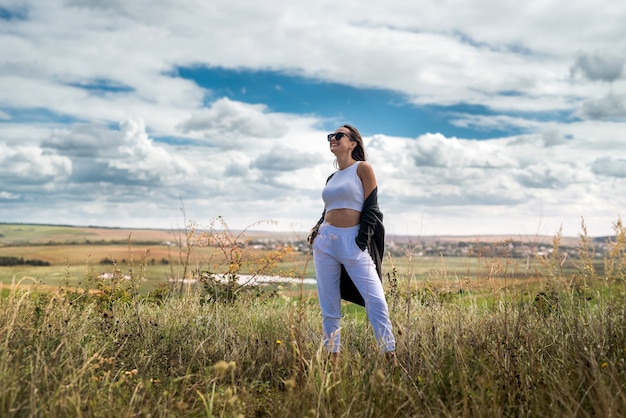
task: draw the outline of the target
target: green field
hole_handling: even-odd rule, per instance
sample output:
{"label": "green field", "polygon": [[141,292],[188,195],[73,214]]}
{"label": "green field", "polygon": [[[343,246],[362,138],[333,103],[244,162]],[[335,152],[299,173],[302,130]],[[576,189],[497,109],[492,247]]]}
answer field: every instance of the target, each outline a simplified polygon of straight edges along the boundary
{"label": "green field", "polygon": [[92,242],[105,241],[125,241],[130,237],[134,240],[147,241],[159,241],[172,240],[176,233],[174,231],[156,230],[132,230],[113,228],[101,228],[66,226],[46,225],[11,224],[0,224],[0,246],[11,245],[24,245],[53,243],[57,244],[84,243],[88,241]]}
{"label": "green field", "polygon": [[[16,257],[28,260],[39,260],[49,263],[49,266],[0,266],[0,284],[7,287],[14,283],[25,285],[36,284],[53,288],[63,286],[81,286],[86,280],[117,272],[136,280],[140,292],[146,293],[172,281],[193,277],[195,271],[210,271],[220,274],[228,271],[232,251],[224,246],[200,244],[186,245],[187,231],[133,230],[35,225],[20,225],[0,224],[0,257]],[[286,251],[269,265],[259,266],[271,251],[258,250],[251,248],[237,248],[241,260],[238,271],[242,275],[259,274],[313,278],[315,269],[305,253]],[[265,233],[251,232],[244,235],[233,234],[230,238],[240,247],[250,239],[272,236]],[[202,237],[206,231],[196,231],[194,237]]]}
{"label": "green field", "polygon": [[[0,416],[128,417],[132,416],[251,417],[476,417],[560,417],[625,416],[626,404],[626,231],[620,228],[604,259],[599,260],[582,250],[579,259],[566,261],[556,245],[551,256],[522,259],[478,256],[456,257],[388,257],[384,264],[384,283],[395,333],[400,367],[393,370],[380,354],[363,309],[347,302],[342,307],[342,351],[338,364],[331,363],[321,344],[321,317],[313,286],[246,288],[208,281],[208,286],[173,286],[167,278],[195,277],[201,272],[231,273],[231,277],[257,272],[295,277],[315,276],[308,256],[291,248],[253,249],[226,231],[194,238],[184,234],[183,245],[165,245],[162,237],[149,230],[140,244],[127,239],[131,231],[85,231],[20,226],[33,242],[27,242],[4,227],[0,257],[20,257],[50,261],[48,267],[1,267],[0,316]],[[130,276],[130,280],[99,278],[108,271]],[[116,264],[102,264],[103,259],[114,259]]]}
{"label": "green field", "polygon": [[[47,286],[78,286],[87,279],[116,272],[136,279],[141,292],[148,292],[169,281],[192,277],[194,272],[209,270],[217,274],[229,271],[230,244],[239,251],[238,273],[244,275],[257,273],[298,278],[315,278],[315,273],[310,254],[296,251],[285,251],[269,265],[259,268],[269,251],[246,248],[245,243],[252,239],[268,239],[274,236],[269,232],[247,232],[241,235],[237,232],[228,232],[226,241],[219,245],[197,244],[185,247],[188,231],[144,230],[38,225],[0,224],[0,257],[19,257],[49,262],[50,266],[0,266],[0,283],[6,287],[14,282],[35,283]],[[393,257],[388,255],[383,264],[383,277],[393,275],[409,288],[416,289],[427,287],[443,292],[456,292],[461,289],[488,293],[495,289],[512,288],[527,290],[537,289],[551,260],[492,257],[410,256]],[[576,261],[567,260],[561,266],[563,276],[572,275],[578,267]],[[591,260],[597,274],[604,270],[604,260]],[[193,231],[192,238],[206,236],[206,231]],[[283,234],[277,238],[293,240],[296,236]],[[113,260],[115,264],[107,264],[102,260]],[[212,231],[217,236],[223,233]],[[311,291],[315,286],[306,286]]]}

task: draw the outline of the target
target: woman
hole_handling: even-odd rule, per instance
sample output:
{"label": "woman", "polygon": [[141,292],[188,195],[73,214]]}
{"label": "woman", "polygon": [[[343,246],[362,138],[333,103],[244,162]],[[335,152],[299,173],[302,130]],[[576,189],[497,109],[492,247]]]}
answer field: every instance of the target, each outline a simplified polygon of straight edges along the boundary
{"label": "woman", "polygon": [[336,157],[335,165],[338,170],[329,177],[321,195],[325,205],[322,217],[311,233],[309,240],[313,248],[318,296],[323,318],[324,343],[336,363],[340,349],[340,338],[341,298],[366,306],[366,311],[380,349],[396,367],[395,340],[382,284],[381,264],[384,247],[384,228],[382,224],[382,215],[377,204],[377,185],[373,168],[366,160],[362,137],[355,127],[344,125],[328,136],[330,150]]}

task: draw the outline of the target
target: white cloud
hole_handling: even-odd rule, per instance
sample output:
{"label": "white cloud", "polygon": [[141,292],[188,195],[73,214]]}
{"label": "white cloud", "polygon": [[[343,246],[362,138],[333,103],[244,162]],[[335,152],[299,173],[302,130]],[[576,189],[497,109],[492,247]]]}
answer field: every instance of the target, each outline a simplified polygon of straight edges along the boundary
{"label": "white cloud", "polygon": [[279,138],[287,133],[285,119],[289,116],[270,113],[265,105],[252,105],[233,101],[227,98],[221,98],[212,103],[210,107],[194,113],[191,117],[179,125],[179,129],[184,133],[196,132],[201,131],[210,142],[226,148],[237,146],[239,139],[243,137],[264,138]]}
{"label": "white cloud", "polygon": [[580,76],[592,81],[596,81],[613,82],[623,77],[626,57],[616,55],[609,53],[590,52],[580,53],[571,69],[571,73],[573,77]]}
{"label": "white cloud", "polygon": [[626,120],[626,94],[618,95],[610,93],[603,97],[598,99],[591,99],[583,103],[582,107],[578,113],[579,116],[592,119],[617,119]]}
{"label": "white cloud", "polygon": [[550,147],[554,146],[563,145],[567,143],[567,139],[558,129],[550,128],[545,128],[542,134],[542,138],[544,143],[546,147]]}
{"label": "white cloud", "polygon": [[549,161],[542,161],[541,163],[528,166],[516,176],[520,184],[525,187],[543,189],[561,189],[573,183],[581,183],[594,179],[586,176],[583,169],[575,164]]}
{"label": "white cloud", "polygon": [[266,153],[260,154],[251,164],[251,168],[256,168],[263,171],[292,172],[319,164],[323,160],[320,155],[314,154],[286,146],[276,145]]}
{"label": "white cloud", "polygon": [[16,147],[7,147],[0,143],[0,178],[6,187],[18,187],[22,185],[44,184],[58,180],[66,179],[72,173],[72,165],[71,160],[65,157],[49,153],[37,147],[30,146]]}
{"label": "white cloud", "polygon": [[72,161],[75,168],[73,180],[81,182],[105,182],[117,184],[134,183],[161,185],[179,181],[196,172],[194,166],[188,161],[154,142],[146,132],[145,124],[141,119],[131,120],[120,123],[119,130],[113,130],[101,125],[75,125],[71,130],[55,130],[50,139],[43,141],[42,146],[64,156],[67,159]]}
{"label": "white cloud", "polygon": [[14,200],[19,198],[20,196],[19,194],[7,192],[5,191],[0,191],[0,200]]}
{"label": "white cloud", "polygon": [[145,123],[141,120],[130,120],[123,122],[120,126],[122,137],[122,143],[118,148],[118,156],[108,161],[110,167],[127,172],[131,175],[143,180],[153,178],[161,182],[170,182],[179,178],[183,178],[194,173],[194,167],[183,159],[170,153],[166,149],[156,146],[148,136],[145,130]]}
{"label": "white cloud", "polygon": [[[591,232],[605,233],[626,203],[620,191],[626,189],[623,153],[626,83],[624,65],[626,46],[626,7],[614,2],[540,2],[520,3],[483,0],[432,3],[394,0],[296,3],[284,0],[259,3],[245,0],[176,2],[170,1],[23,0],[6,5],[23,18],[3,21],[0,35],[0,140],[1,218],[30,221],[139,226],[172,225],[179,219],[179,199],[186,201],[190,217],[203,220],[222,214],[239,227],[268,217],[307,229],[321,213],[321,186],[332,169],[332,158],[320,127],[326,122],[315,116],[273,112],[265,103],[249,104],[215,96],[215,92],[176,76],[177,67],[204,66],[275,70],[358,87],[372,87],[399,92],[415,105],[473,104],[492,111],[475,114],[461,110],[446,116],[458,127],[480,130],[518,129],[526,134],[479,141],[424,132],[414,138],[392,137],[383,132],[364,139],[378,178],[387,225],[397,233],[414,232],[418,226],[423,233],[488,233],[534,229],[540,220],[552,234],[564,222],[568,234],[576,233],[581,215],[587,217]],[[38,123],[19,117],[22,111],[44,110],[68,122]],[[22,199],[29,199],[29,211],[24,211]],[[577,118],[549,117],[556,113]]]}
{"label": "white cloud", "polygon": [[515,161],[511,158],[497,146],[497,142],[485,141],[480,142],[474,141],[460,140],[456,138],[446,138],[440,134],[428,134],[420,137],[412,143],[412,156],[417,166],[428,166],[453,168],[464,167],[480,167],[484,168],[505,167],[510,167],[515,165]]}
{"label": "white cloud", "polygon": [[592,165],[592,171],[597,174],[603,176],[615,177],[620,178],[626,178],[626,158],[622,158],[620,159],[612,157],[602,157],[595,160]]}

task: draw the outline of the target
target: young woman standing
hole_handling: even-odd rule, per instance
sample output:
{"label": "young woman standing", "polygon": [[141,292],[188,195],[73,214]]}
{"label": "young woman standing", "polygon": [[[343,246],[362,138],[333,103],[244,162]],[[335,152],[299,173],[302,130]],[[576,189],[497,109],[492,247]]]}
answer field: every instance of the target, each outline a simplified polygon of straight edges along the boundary
{"label": "young woman standing", "polygon": [[335,156],[338,170],[329,177],[322,193],[325,208],[322,217],[311,233],[309,241],[312,245],[315,265],[318,296],[323,318],[324,344],[336,362],[340,348],[341,298],[364,305],[379,347],[393,366],[397,365],[395,350],[395,340],[382,284],[381,264],[384,247],[384,229],[377,199],[377,182],[372,166],[367,162],[362,138],[357,129],[349,125],[344,125],[328,136],[330,150]]}

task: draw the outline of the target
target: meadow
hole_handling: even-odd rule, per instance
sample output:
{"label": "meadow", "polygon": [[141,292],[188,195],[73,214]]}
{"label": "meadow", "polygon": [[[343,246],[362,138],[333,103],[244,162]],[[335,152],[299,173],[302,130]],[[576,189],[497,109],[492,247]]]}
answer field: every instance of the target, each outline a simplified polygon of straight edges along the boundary
{"label": "meadow", "polygon": [[307,417],[520,416],[624,416],[626,409],[626,230],[618,219],[605,256],[597,260],[583,223],[576,260],[565,259],[561,250],[562,236],[554,236],[549,254],[523,259],[470,253],[465,257],[417,257],[408,249],[405,255],[384,260],[384,283],[396,333],[400,368],[393,369],[379,353],[363,309],[347,302],[343,307],[342,352],[339,364],[332,364],[321,346],[321,319],[313,286],[304,285],[245,286],[238,282],[239,276],[269,274],[298,278],[315,276],[309,254],[287,245],[261,250],[248,245],[249,234],[230,231],[221,224],[202,230],[191,224],[168,239],[162,233],[115,230],[47,230],[42,226],[0,226],[0,256],[47,260],[51,265],[0,267],[0,337],[0,416],[128,417],[133,416]]}

